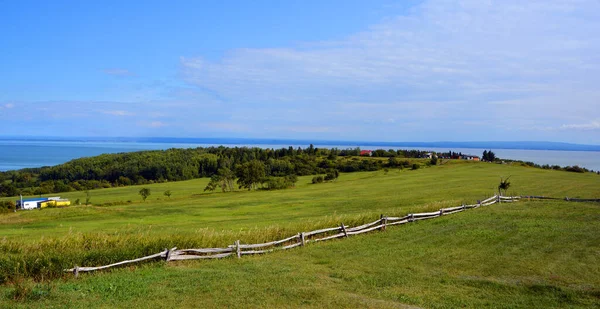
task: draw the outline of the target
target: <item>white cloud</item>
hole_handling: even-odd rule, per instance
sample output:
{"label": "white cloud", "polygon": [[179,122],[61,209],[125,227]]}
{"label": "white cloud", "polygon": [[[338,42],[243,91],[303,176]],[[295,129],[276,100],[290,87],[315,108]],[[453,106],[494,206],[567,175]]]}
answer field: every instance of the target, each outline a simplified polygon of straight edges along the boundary
{"label": "white cloud", "polygon": [[157,128],[166,126],[167,124],[164,123],[160,121],[154,121],[150,123],[150,127]]}
{"label": "white cloud", "polygon": [[[569,1],[565,0],[533,1],[429,0],[412,9],[407,15],[390,18],[360,33],[335,41],[307,44],[297,47],[231,50],[218,61],[210,61],[200,57],[182,57],[181,64],[183,75],[188,82],[226,98],[233,114],[250,106],[252,110],[242,116],[261,118],[275,107],[280,113],[274,116],[288,121],[312,118],[343,125],[349,118],[400,124],[403,119],[422,120],[439,119],[438,123],[430,123],[426,125],[442,128],[444,119],[451,119],[465,122],[484,121],[509,127],[521,127],[524,122],[529,127],[556,126],[556,122],[568,123],[595,112],[600,95],[600,37],[589,34],[600,33],[600,2],[593,0]],[[307,110],[299,114],[286,114],[286,110]],[[350,106],[353,102],[363,102],[364,107]]]}
{"label": "white cloud", "polygon": [[123,110],[104,110],[100,113],[116,116],[132,116],[136,114],[134,113]]}
{"label": "white cloud", "polygon": [[596,120],[598,121],[592,121],[588,123],[574,124],[563,125],[562,124],[561,129],[566,129],[585,130],[600,130],[600,120]]}
{"label": "white cloud", "polygon": [[126,69],[118,68],[109,68],[111,69],[106,69],[102,70],[102,72],[108,75],[114,76],[127,77],[134,76],[136,75],[132,72]]}

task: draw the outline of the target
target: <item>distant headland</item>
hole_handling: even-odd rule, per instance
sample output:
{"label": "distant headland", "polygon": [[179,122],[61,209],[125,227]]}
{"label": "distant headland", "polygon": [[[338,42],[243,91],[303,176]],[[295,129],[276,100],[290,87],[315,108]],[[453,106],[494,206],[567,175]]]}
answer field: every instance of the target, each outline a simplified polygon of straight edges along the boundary
{"label": "distant headland", "polygon": [[45,137],[23,136],[0,136],[0,141],[24,141],[39,142],[43,141],[52,142],[108,142],[141,143],[203,144],[224,145],[274,145],[285,146],[294,145],[339,146],[351,147],[366,146],[420,148],[463,148],[541,150],[578,151],[600,151],[600,145],[567,143],[561,142],[535,141],[446,141],[424,142],[400,142],[378,141],[363,141],[303,139],[257,138],[232,138],[228,137],[220,138],[166,137]]}

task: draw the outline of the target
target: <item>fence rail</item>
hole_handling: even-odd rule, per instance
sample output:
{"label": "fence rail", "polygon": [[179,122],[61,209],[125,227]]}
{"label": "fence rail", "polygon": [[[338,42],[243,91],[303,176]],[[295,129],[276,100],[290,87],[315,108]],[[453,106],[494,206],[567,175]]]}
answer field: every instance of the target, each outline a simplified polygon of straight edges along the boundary
{"label": "fence rail", "polygon": [[537,199],[556,200],[562,200],[572,202],[600,202],[600,199],[593,199],[573,198],[568,197],[562,198],[552,197],[540,196],[520,196],[520,198],[525,199]]}
{"label": "fence rail", "polygon": [[[76,276],[81,272],[95,271],[160,258],[169,261],[174,261],[200,259],[219,259],[237,255],[238,259],[243,255],[265,254],[277,250],[285,250],[301,246],[311,242],[318,242],[371,232],[377,230],[384,231],[387,226],[400,225],[419,220],[424,220],[457,213],[467,210],[491,205],[497,203],[516,202],[522,199],[561,199],[539,196],[503,196],[495,195],[475,204],[465,205],[441,209],[433,212],[409,214],[403,217],[389,217],[381,215],[379,220],[353,227],[347,227],[343,223],[338,227],[334,227],[299,233],[281,240],[255,244],[240,244],[239,240],[225,248],[178,249],[174,247],[155,254],[140,258],[97,267],[76,267],[63,270],[72,273]],[[566,201],[587,201],[600,202],[600,199],[579,199],[565,198]]]}

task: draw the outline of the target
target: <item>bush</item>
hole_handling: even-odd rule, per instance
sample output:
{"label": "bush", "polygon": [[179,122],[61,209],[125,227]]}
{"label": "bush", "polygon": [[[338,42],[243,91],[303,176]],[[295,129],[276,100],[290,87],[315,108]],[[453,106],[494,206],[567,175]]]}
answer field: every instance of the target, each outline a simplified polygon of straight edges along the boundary
{"label": "bush", "polygon": [[574,166],[568,166],[564,168],[565,171],[581,173],[587,172],[585,171],[587,170],[576,165]]}
{"label": "bush", "polygon": [[410,169],[415,170],[416,170],[420,168],[420,165],[415,163],[413,165],[412,163],[412,168]]}
{"label": "bush", "polygon": [[438,161],[437,155],[436,157],[434,154],[430,160],[430,164],[433,165],[437,165]]}
{"label": "bush", "polygon": [[324,179],[324,181],[331,181],[336,180],[339,176],[339,171],[335,170],[329,170],[326,175]]}
{"label": "bush", "polygon": [[312,183],[314,184],[319,183],[323,183],[324,181],[324,177],[322,176],[316,176],[312,178]]}
{"label": "bush", "polygon": [[264,180],[263,183],[264,186],[266,186],[262,188],[266,190],[271,190],[286,189],[294,186],[297,181],[297,176],[295,175],[287,175],[289,176],[281,177],[269,177]]}
{"label": "bush", "polygon": [[287,183],[293,188],[298,180],[298,176],[294,174],[290,174],[292,175],[286,175],[284,178]]}
{"label": "bush", "polygon": [[11,212],[15,210],[16,209],[16,205],[14,201],[0,201],[0,212]]}
{"label": "bush", "polygon": [[289,186],[283,177],[268,177],[264,183],[265,187],[263,187],[263,189],[268,190],[275,190],[288,188]]}

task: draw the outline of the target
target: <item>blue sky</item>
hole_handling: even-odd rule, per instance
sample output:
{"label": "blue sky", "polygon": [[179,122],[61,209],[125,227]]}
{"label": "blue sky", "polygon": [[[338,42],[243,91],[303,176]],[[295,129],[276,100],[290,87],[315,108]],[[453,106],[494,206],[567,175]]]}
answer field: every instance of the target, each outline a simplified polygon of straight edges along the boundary
{"label": "blue sky", "polygon": [[3,120],[0,136],[144,136],[286,138],[328,140],[413,141],[537,140],[600,144],[600,3],[595,0],[495,1],[491,0],[353,1],[33,1],[0,1],[0,114]]}

